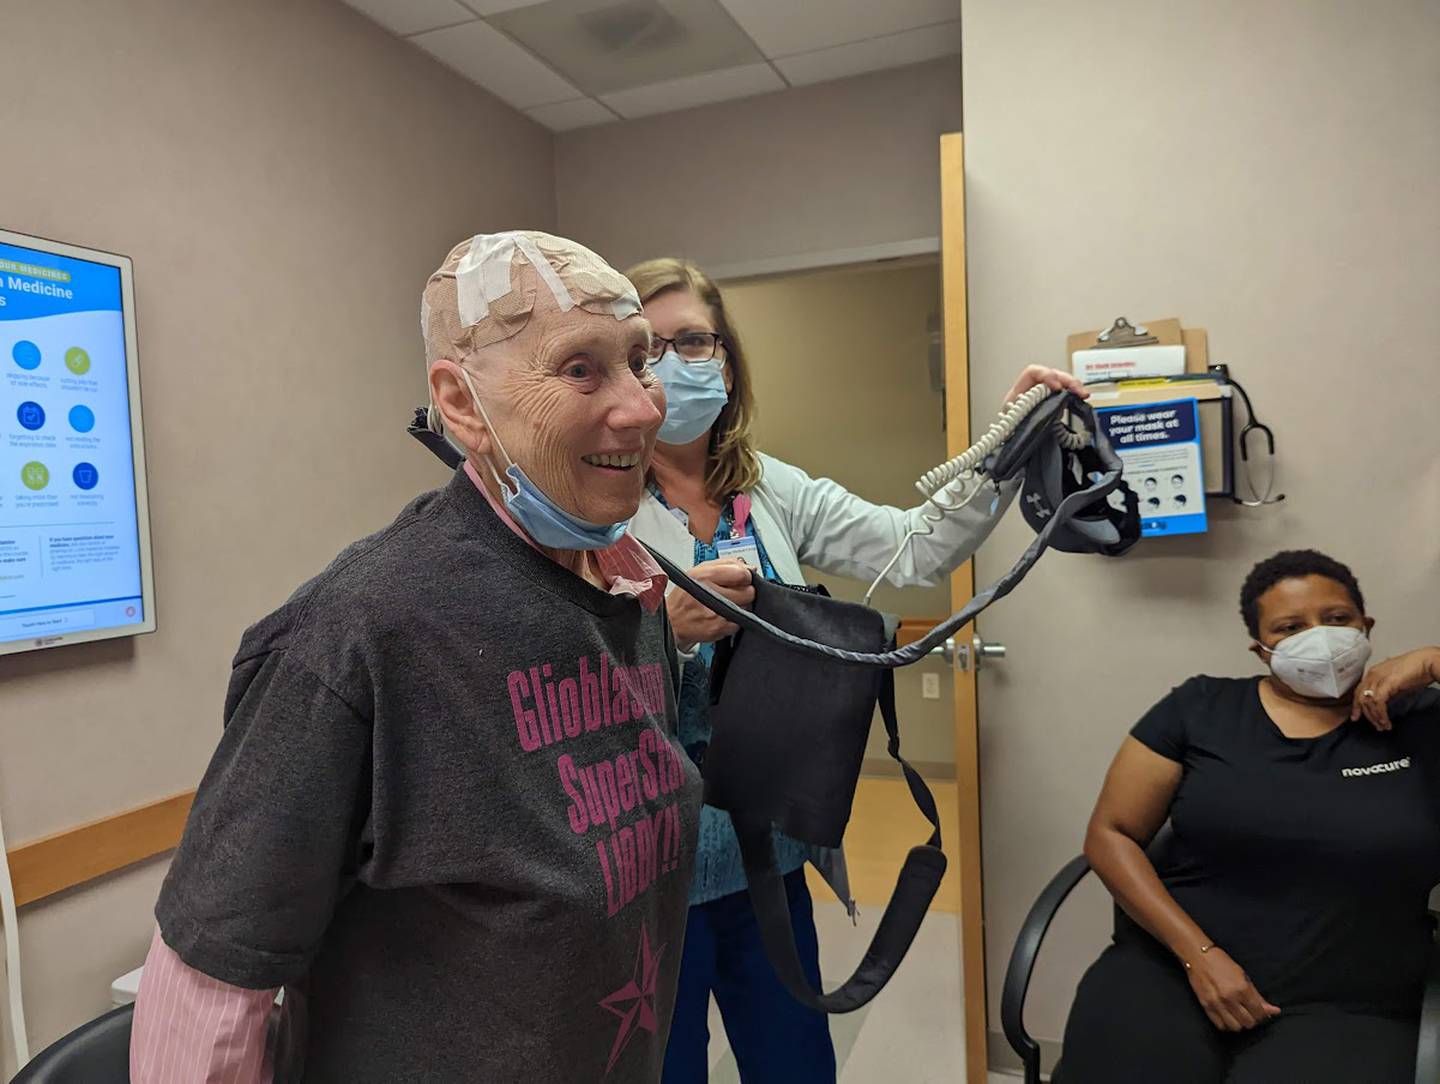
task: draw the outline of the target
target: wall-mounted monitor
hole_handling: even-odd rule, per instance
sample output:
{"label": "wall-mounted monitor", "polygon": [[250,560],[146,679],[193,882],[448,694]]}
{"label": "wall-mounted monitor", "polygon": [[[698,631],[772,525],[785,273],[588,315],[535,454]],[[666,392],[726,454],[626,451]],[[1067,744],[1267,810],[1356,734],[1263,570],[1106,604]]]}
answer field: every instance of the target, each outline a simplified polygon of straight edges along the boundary
{"label": "wall-mounted monitor", "polygon": [[130,258],[0,230],[0,654],[155,631],[156,622],[146,483],[132,268]]}

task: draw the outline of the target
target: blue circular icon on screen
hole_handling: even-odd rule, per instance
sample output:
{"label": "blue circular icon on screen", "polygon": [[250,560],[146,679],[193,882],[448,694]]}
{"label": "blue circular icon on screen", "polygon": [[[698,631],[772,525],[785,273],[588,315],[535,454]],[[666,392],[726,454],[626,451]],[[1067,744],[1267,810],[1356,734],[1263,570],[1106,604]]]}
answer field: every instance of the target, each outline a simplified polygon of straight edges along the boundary
{"label": "blue circular icon on screen", "polygon": [[23,428],[30,431],[36,431],[42,428],[45,422],[46,415],[43,409],[39,404],[32,401],[25,401],[20,404],[17,410],[17,419]]}
{"label": "blue circular icon on screen", "polygon": [[91,409],[83,405],[75,405],[69,412],[68,419],[71,426],[75,431],[82,433],[89,433],[95,426],[95,417]]}
{"label": "blue circular icon on screen", "polygon": [[39,367],[41,360],[41,353],[38,347],[32,341],[22,340],[15,344],[11,351],[13,360],[20,368],[29,371]]}
{"label": "blue circular icon on screen", "polygon": [[72,477],[76,486],[83,490],[92,490],[98,483],[98,471],[92,464],[81,462],[76,465],[72,472]]}

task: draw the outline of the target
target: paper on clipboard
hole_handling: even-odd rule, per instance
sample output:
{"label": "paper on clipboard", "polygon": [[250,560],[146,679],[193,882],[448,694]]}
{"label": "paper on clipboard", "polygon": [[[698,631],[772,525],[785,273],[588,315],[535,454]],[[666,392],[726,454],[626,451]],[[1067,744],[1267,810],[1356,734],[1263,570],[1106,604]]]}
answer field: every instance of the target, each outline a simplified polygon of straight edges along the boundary
{"label": "paper on clipboard", "polygon": [[[1067,336],[1066,367],[1079,374],[1084,370],[1083,380],[1124,379],[1145,376],[1175,376],[1184,373],[1205,373],[1209,368],[1208,335],[1204,328],[1182,328],[1178,317],[1141,322],[1138,326],[1145,329],[1145,338],[1154,340],[1153,345],[1159,347],[1183,347],[1183,361],[1179,360],[1178,352],[1156,351],[1153,360],[1140,355],[1147,363],[1137,366],[1119,364],[1125,357],[1116,353],[1094,356],[1095,365],[1077,366],[1075,355],[1080,352],[1101,349],[1115,350],[1115,346],[1103,347],[1099,345],[1101,329],[1077,333]],[[1168,364],[1158,363],[1161,354],[1171,354]]]}
{"label": "paper on clipboard", "polygon": [[1068,336],[1070,370],[1085,383],[1105,380],[1180,376],[1186,372],[1186,352],[1179,320],[1172,318],[1135,325],[1120,316],[1105,330]]}

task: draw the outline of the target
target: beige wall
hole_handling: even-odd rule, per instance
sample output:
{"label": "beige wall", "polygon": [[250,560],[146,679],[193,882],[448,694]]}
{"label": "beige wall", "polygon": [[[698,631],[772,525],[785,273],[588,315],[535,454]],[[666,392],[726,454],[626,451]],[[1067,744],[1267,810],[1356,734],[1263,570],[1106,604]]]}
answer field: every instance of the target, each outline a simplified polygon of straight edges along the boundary
{"label": "beige wall", "polygon": [[[968,248],[977,403],[993,399],[1017,359],[1056,361],[1067,334],[1121,313],[1139,319],[1169,315],[1209,328],[1214,359],[1229,362],[1278,436],[1287,502],[1259,512],[1211,502],[1212,532],[1201,538],[1144,542],[1124,561],[1048,556],[1017,593],[981,620],[987,635],[1009,642],[1011,659],[981,679],[986,901],[992,1017],[1008,951],[1025,910],[1051,874],[1076,851],[1104,769],[1126,730],[1148,705],[1191,673],[1253,673],[1235,606],[1240,579],[1251,564],[1283,546],[1316,545],[1353,564],[1372,602],[1381,653],[1440,640],[1440,470],[1437,270],[1440,266],[1440,7],[1426,0],[1353,4],[1341,0],[1040,2],[971,1],[964,5]],[[1107,904],[1092,880],[1052,929],[1031,994],[1028,1024],[1041,1037],[1058,1038],[1077,977],[1109,933]],[[978,578],[993,579],[1029,533],[1016,517],[982,553]]]}
{"label": "beige wall", "polygon": [[[727,285],[724,294],[751,364],[759,412],[758,447],[817,476],[829,476],[869,500],[906,507],[919,503],[912,481],[946,458],[942,395],[929,384],[927,321],[939,315],[939,264],[929,261],[904,267],[878,265]],[[939,659],[897,672],[897,707],[906,759],[953,774],[955,736],[949,671]],[[903,616],[939,617],[949,613],[948,586],[903,590],[885,586],[876,591],[875,606]],[[807,570],[809,582],[822,582],[836,596],[860,601],[869,585]],[[891,766],[878,716],[867,751],[867,764],[887,771]],[[941,699],[921,699],[921,673],[941,676]]]}
{"label": "beige wall", "polygon": [[[411,495],[437,482],[439,466],[402,432],[407,410],[423,393],[417,298],[425,277],[455,241],[478,229],[554,225],[551,135],[336,2],[10,0],[4,7],[0,62],[8,89],[0,99],[0,217],[6,227],[125,253],[135,262],[159,623],[155,636],[0,658],[0,800],[11,845],[194,786],[218,738],[224,682],[240,632],[352,539],[385,523]],[[21,922],[31,1040],[42,1044],[107,1006],[109,981],[143,959],[162,862],[25,910]]]}
{"label": "beige wall", "polygon": [[557,195],[561,231],[590,245],[621,266],[660,254],[683,256],[712,267],[935,237],[939,234],[938,135],[960,128],[959,60],[952,59],[615,125],[564,133],[557,138]]}

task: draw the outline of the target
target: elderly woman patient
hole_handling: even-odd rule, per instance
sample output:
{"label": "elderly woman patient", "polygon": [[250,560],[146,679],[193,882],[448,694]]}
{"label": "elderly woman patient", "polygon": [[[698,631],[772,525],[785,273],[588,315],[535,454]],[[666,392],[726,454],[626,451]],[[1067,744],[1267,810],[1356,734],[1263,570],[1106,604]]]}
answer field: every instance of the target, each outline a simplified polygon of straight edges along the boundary
{"label": "elderly woman patient", "polygon": [[[1252,651],[1268,664],[1269,675],[1252,679],[1191,678],[1140,719],[1114,760],[1088,827],[1085,854],[1118,903],[1114,942],[1084,976],[1071,1011],[1058,1080],[1065,1084],[1330,1084],[1382,1084],[1414,1080],[1419,1002],[1433,935],[1426,899],[1440,878],[1440,696],[1427,687],[1440,680],[1440,648],[1421,648],[1367,670],[1371,626],[1358,583],[1345,565],[1313,551],[1292,551],[1270,558],[1251,571],[1240,597]],[[1145,849],[1168,817],[1175,832],[1152,862]]]}
{"label": "elderly woman patient", "polygon": [[[664,408],[663,389],[646,362],[651,333],[631,284],[584,247],[538,232],[479,235],[456,247],[427,283],[421,304],[432,418],[465,453],[465,463],[442,488],[416,497],[385,530],[354,544],[244,635],[234,663],[221,737],[157,906],[158,925],[136,1006],[130,1076],[138,1084],[282,1084],[517,1081],[649,1084],[660,1076],[679,968],[700,799],[697,773],[675,739],[677,675],[661,572],[624,529],[639,503]],[[284,987],[283,1016],[267,1043],[269,1008]]]}

